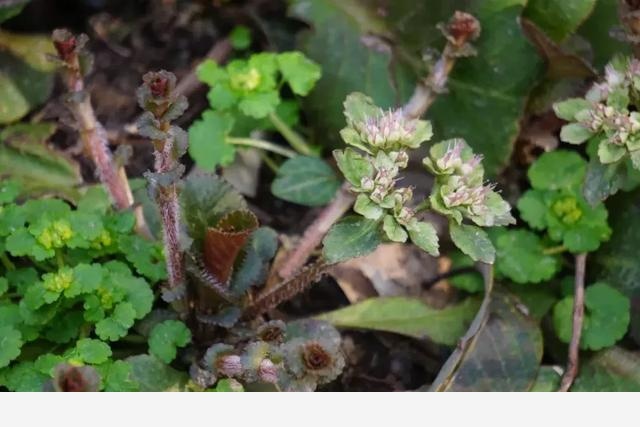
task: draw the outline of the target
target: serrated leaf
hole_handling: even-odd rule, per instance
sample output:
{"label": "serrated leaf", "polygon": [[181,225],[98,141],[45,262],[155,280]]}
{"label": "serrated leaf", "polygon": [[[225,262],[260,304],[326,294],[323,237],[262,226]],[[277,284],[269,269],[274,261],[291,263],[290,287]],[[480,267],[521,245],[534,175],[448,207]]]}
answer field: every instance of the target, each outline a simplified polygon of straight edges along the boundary
{"label": "serrated leaf", "polygon": [[451,221],[449,226],[451,238],[455,245],[464,253],[469,256],[475,261],[481,261],[488,264],[493,264],[495,257],[495,249],[486,232],[479,227],[465,224],[458,224]]}
{"label": "serrated leaf", "polygon": [[189,129],[189,154],[199,167],[206,171],[214,171],[218,165],[226,166],[232,163],[235,156],[235,147],[226,142],[226,138],[233,127],[234,121],[230,116],[213,110],[208,110],[203,113],[202,118],[194,122]]}
{"label": "serrated leaf", "polygon": [[527,222],[532,229],[543,230],[546,226],[546,220],[545,220],[548,209],[545,199],[545,194],[543,191],[535,190],[528,190],[518,201],[517,206],[523,220]]}
{"label": "serrated leaf", "polygon": [[374,170],[371,161],[351,148],[347,148],[344,150],[334,150],[333,155],[336,161],[338,167],[347,181],[356,187],[360,187],[362,178],[367,177],[372,177]]}
{"label": "serrated leaf", "polygon": [[433,225],[427,222],[417,222],[406,227],[412,242],[426,252],[433,256],[439,256],[439,246],[437,233]]}
{"label": "serrated leaf", "polygon": [[33,362],[22,362],[10,368],[8,372],[5,375],[4,383],[9,390],[17,392],[37,392],[42,391],[44,383],[49,379],[49,376],[42,373],[36,369]]}
{"label": "serrated leaf", "polygon": [[228,284],[235,264],[239,254],[249,237],[258,228],[258,221],[254,214],[249,211],[243,210],[237,210],[229,213],[223,217],[215,224],[207,228],[204,240],[203,253],[203,259],[205,266],[215,279],[224,284]]}
{"label": "serrated leaf", "polygon": [[[587,287],[585,294],[585,311],[580,345],[581,349],[596,350],[612,346],[626,334],[630,319],[630,306],[629,299],[623,294],[606,284],[602,283],[597,283]],[[574,297],[570,296],[558,302],[554,308],[553,317],[555,331],[561,341],[568,343],[572,335],[572,325]]]}
{"label": "serrated leaf", "polygon": [[246,203],[242,196],[238,193],[224,180],[214,175],[206,174],[191,174],[184,182],[184,187],[180,195],[181,206],[184,218],[189,230],[189,235],[192,239],[202,241],[207,227],[216,223],[226,214],[234,210],[248,209]]}
{"label": "serrated leaf", "polygon": [[369,299],[353,305],[320,315],[315,318],[326,321],[339,328],[352,328],[391,332],[420,339],[429,339],[439,344],[454,345],[466,330],[477,312],[480,302],[476,299],[470,298],[461,303],[441,309],[433,309],[417,298],[401,297],[382,297]]}
{"label": "serrated leaf", "polygon": [[100,372],[104,387],[104,391],[109,392],[128,392],[139,391],[139,386],[133,376],[133,368],[131,364],[122,360],[117,360],[112,363],[108,363],[104,366],[99,367]]}
{"label": "serrated leaf", "polygon": [[278,65],[284,79],[289,85],[294,93],[301,96],[306,96],[311,90],[321,76],[321,69],[316,63],[307,58],[300,52],[286,52],[278,55],[277,58]]}
{"label": "serrated leaf", "polygon": [[579,188],[582,184],[586,171],[586,161],[577,153],[573,151],[563,150],[557,150],[545,153],[539,157],[529,169],[528,174],[529,179],[534,189],[545,190],[557,190]]}
{"label": "serrated leaf", "polygon": [[242,261],[233,274],[230,285],[230,289],[237,295],[241,295],[251,287],[260,284],[266,277],[267,271],[269,267],[269,263],[274,256],[276,252],[278,244],[277,234],[273,229],[266,227],[261,227],[253,232],[249,240],[243,249],[243,256]]}
{"label": "serrated leaf", "polygon": [[307,206],[321,206],[330,202],[341,184],[338,178],[330,166],[319,158],[304,156],[298,156],[287,160],[281,165],[271,186],[271,191],[275,196],[285,200]]}
{"label": "serrated leaf", "polygon": [[167,278],[166,265],[161,246],[154,242],[149,241],[138,235],[122,235],[118,237],[118,246],[127,259],[134,267],[138,273],[146,277],[154,283]]}
{"label": "serrated leaf", "polygon": [[20,355],[23,342],[21,333],[17,330],[10,326],[4,326],[0,326],[0,368],[2,368],[9,365],[11,361],[15,359]]}
{"label": "serrated leaf", "polygon": [[526,230],[500,230],[494,239],[496,250],[496,270],[516,283],[538,283],[552,278],[560,269],[560,260],[558,256],[544,254],[544,247],[539,237],[535,234]]}
{"label": "serrated leaf", "polygon": [[142,354],[130,357],[124,360],[132,366],[132,376],[134,381],[139,384],[139,391],[144,392],[179,391],[183,389],[188,379],[187,375],[172,368],[151,355]]}
{"label": "serrated leaf", "polygon": [[90,364],[100,364],[106,362],[111,357],[112,353],[110,346],[106,343],[102,341],[94,339],[85,338],[77,341],[76,345],[75,354],[81,361]]}
{"label": "serrated leaf", "polygon": [[330,263],[336,263],[349,259],[365,255],[373,251],[378,245],[382,243],[382,236],[379,223],[365,218],[353,216],[349,216],[344,218],[336,223],[328,232],[323,241],[323,257]]}
{"label": "serrated leaf", "polygon": [[504,294],[492,295],[486,320],[475,333],[450,356],[430,388],[435,391],[527,391],[535,381],[542,356],[543,345],[541,332],[537,324],[520,311],[514,298]]}
{"label": "serrated leaf", "polygon": [[614,347],[602,351],[582,361],[579,373],[571,389],[572,392],[636,392],[640,391],[640,372],[637,367],[640,366],[640,357],[637,352],[632,352],[619,347]]}
{"label": "serrated leaf", "polygon": [[175,359],[177,352],[177,347],[185,347],[191,340],[191,332],[183,322],[176,320],[165,320],[154,327],[151,331],[149,338],[149,349],[150,353],[162,361],[168,364]]}

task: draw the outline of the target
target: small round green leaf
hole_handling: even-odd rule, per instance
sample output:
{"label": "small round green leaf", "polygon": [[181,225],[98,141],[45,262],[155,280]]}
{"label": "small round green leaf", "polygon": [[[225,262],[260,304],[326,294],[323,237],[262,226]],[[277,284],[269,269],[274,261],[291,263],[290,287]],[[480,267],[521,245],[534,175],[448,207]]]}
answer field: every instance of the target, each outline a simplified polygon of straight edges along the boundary
{"label": "small round green leaf", "polygon": [[149,349],[152,354],[165,363],[169,363],[175,359],[177,352],[177,347],[185,347],[191,340],[191,332],[183,322],[176,320],[166,320],[156,325],[151,331],[149,339]]}

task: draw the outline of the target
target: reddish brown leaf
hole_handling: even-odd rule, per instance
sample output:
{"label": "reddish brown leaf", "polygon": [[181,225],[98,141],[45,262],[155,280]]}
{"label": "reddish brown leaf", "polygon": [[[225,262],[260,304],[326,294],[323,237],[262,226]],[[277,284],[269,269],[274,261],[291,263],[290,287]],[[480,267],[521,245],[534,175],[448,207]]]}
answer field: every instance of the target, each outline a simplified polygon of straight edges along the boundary
{"label": "reddish brown leaf", "polygon": [[226,285],[230,279],[236,259],[252,232],[257,229],[258,225],[257,219],[253,213],[245,210],[236,210],[226,215],[213,227],[208,228],[205,235],[203,251],[205,267],[218,281]]}

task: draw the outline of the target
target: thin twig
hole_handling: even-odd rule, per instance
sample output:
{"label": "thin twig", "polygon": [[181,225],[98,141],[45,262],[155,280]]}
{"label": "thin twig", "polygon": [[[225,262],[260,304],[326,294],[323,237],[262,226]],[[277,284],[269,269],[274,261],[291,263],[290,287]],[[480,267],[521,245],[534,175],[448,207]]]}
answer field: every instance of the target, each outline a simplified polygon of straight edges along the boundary
{"label": "thin twig", "polygon": [[569,346],[567,366],[566,370],[562,378],[560,387],[558,391],[563,392],[568,392],[576,377],[579,367],[579,347],[582,330],[584,313],[584,289],[586,262],[586,254],[577,254],[575,261],[575,284],[573,313],[572,336]]}
{"label": "thin twig", "polygon": [[348,190],[349,186],[345,183],[340,188],[332,202],[323,209],[318,216],[306,230],[297,246],[288,257],[278,270],[278,274],[284,279],[289,279],[304,265],[313,251],[322,241],[324,237],[334,223],[338,221],[351,207],[354,201],[354,197]]}

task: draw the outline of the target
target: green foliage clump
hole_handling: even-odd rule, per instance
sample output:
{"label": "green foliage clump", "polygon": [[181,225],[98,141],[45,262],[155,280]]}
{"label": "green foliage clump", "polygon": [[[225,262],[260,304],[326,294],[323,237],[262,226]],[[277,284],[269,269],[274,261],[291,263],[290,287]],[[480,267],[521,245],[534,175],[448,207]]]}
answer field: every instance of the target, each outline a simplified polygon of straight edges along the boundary
{"label": "green foliage clump", "polygon": [[[0,341],[0,376],[1,384],[12,390],[40,390],[46,382],[53,379],[55,366],[64,363],[74,366],[91,365],[104,374],[99,385],[100,389],[120,389],[119,383],[127,377],[124,362],[113,360],[109,342],[117,341],[128,335],[133,325],[151,311],[154,300],[153,285],[166,277],[161,249],[156,243],[145,240],[134,232],[135,219],[132,211],[112,212],[106,193],[100,188],[90,188],[75,209],[60,199],[33,199],[20,204],[13,202],[18,192],[17,186],[9,181],[2,184],[0,210],[0,323],[3,337]],[[35,351],[22,351],[28,346],[34,346]]]}
{"label": "green foliage clump", "polygon": [[517,203],[522,218],[535,230],[546,230],[550,239],[561,244],[573,254],[597,250],[601,243],[608,240],[611,234],[611,230],[607,223],[607,209],[601,204],[594,207],[588,204],[580,190],[585,178],[586,162],[576,153],[563,150],[556,150],[542,155],[530,168],[528,174],[532,188],[525,193]]}

